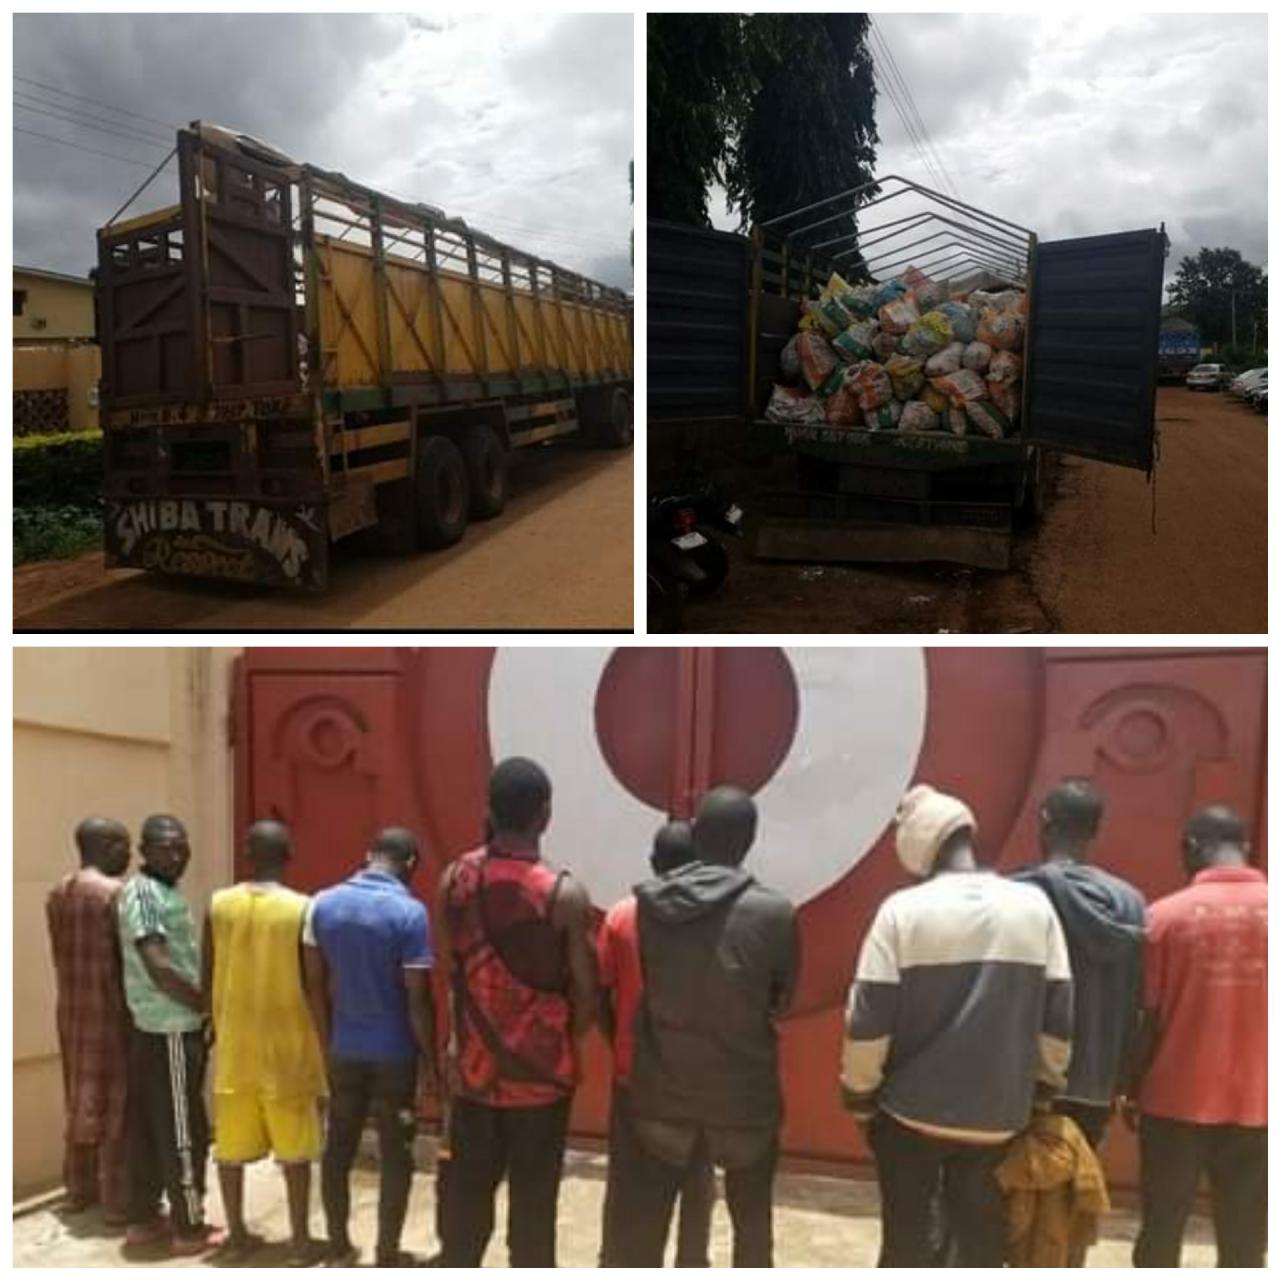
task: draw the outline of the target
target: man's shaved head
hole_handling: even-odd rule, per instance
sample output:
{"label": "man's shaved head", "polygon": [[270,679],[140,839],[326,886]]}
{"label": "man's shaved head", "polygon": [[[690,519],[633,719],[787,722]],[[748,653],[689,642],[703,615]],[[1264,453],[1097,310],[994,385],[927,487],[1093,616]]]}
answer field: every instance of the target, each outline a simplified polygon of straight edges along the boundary
{"label": "man's shaved head", "polygon": [[655,834],[650,859],[651,868],[656,875],[660,875],[696,860],[697,856],[693,838],[693,825],[686,820],[672,820],[663,825]]}
{"label": "man's shaved head", "polygon": [[1238,813],[1227,805],[1215,805],[1204,808],[1187,821],[1183,830],[1183,854],[1188,871],[1193,874],[1207,867],[1218,865],[1242,864],[1248,860],[1249,850],[1246,825]]}
{"label": "man's shaved head", "polygon": [[697,856],[703,861],[724,866],[736,866],[740,864],[754,841],[757,824],[757,807],[747,791],[733,786],[719,786],[706,793],[699,804],[694,822],[693,833]]}
{"label": "man's shaved head", "polygon": [[118,821],[98,816],[90,816],[82,820],[75,829],[74,836],[82,866],[95,867],[107,875],[119,876],[128,868],[130,840],[127,828]]}
{"label": "man's shaved head", "polygon": [[292,835],[287,825],[277,819],[264,819],[254,822],[248,829],[245,840],[245,857],[256,878],[277,877],[293,855]]}
{"label": "man's shaved head", "polygon": [[371,841],[367,853],[369,863],[383,868],[406,883],[410,880],[419,858],[419,848],[417,836],[413,831],[402,827],[387,827],[380,830]]}

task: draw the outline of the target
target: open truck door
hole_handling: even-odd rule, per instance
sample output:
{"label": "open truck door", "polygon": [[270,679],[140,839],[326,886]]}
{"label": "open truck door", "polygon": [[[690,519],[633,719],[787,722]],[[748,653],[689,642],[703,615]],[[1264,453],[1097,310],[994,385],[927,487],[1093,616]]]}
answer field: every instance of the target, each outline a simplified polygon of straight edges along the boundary
{"label": "open truck door", "polygon": [[1024,439],[1038,446],[1150,472],[1154,463],[1155,401],[1163,272],[1167,243],[1163,228],[1039,243],[1033,251],[1025,390]]}

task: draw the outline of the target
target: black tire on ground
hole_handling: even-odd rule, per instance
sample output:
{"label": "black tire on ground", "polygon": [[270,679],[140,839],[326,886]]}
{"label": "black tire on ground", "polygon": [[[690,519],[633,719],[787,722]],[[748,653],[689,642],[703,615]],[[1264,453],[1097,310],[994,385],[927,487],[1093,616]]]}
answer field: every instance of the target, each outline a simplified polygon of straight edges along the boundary
{"label": "black tire on ground", "polygon": [[727,551],[718,540],[704,529],[698,529],[707,540],[702,546],[695,548],[688,553],[706,576],[703,581],[688,584],[689,595],[694,598],[708,598],[713,595],[723,586],[729,571],[729,563]]}
{"label": "black tire on ground", "polygon": [[467,526],[469,501],[466,467],[461,453],[452,440],[444,436],[430,436],[419,440],[415,481],[418,544],[424,548],[435,549],[453,545],[461,539]]}
{"label": "black tire on ground", "polygon": [[661,567],[650,564],[647,571],[647,628],[650,633],[669,633],[678,632],[681,626],[683,602],[679,583]]}
{"label": "black tire on ground", "polygon": [[415,498],[413,482],[407,478],[379,485],[374,493],[378,522],[376,526],[368,531],[368,544],[379,554],[389,556],[401,556],[410,554],[418,548],[415,512]]}
{"label": "black tire on ground", "polygon": [[1032,448],[1025,469],[1020,493],[1013,513],[1015,526],[1020,529],[1035,528],[1043,518],[1047,504],[1049,481],[1049,463],[1044,451],[1039,448]]}
{"label": "black tire on ground", "polygon": [[634,436],[632,399],[629,394],[621,388],[616,388],[608,401],[608,416],[599,421],[596,430],[596,439],[603,447],[617,449],[630,447]]}
{"label": "black tire on ground", "polygon": [[474,424],[464,429],[460,442],[463,461],[465,466],[469,493],[469,516],[471,520],[486,520],[497,516],[504,510],[508,495],[508,453],[498,433],[488,424]]}

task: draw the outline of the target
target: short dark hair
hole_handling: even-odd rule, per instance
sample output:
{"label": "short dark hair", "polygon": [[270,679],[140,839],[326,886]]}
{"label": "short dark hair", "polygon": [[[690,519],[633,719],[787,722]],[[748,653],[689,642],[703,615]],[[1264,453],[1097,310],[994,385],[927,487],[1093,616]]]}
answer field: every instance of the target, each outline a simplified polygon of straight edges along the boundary
{"label": "short dark hair", "polygon": [[1244,821],[1235,810],[1225,805],[1214,805],[1201,810],[1186,822],[1183,829],[1184,841],[1194,843],[1197,847],[1244,846],[1247,841],[1247,829]]}
{"label": "short dark hair", "polygon": [[654,837],[650,860],[653,871],[660,875],[696,860],[697,856],[694,844],[692,824],[686,820],[671,820],[658,829]]}
{"label": "short dark hair", "polygon": [[127,828],[118,821],[98,816],[90,816],[80,821],[75,828],[74,837],[78,852],[82,863],[87,863],[96,858],[104,845],[113,838],[128,838]]}
{"label": "short dark hair", "polygon": [[167,838],[177,834],[186,839],[188,834],[184,823],[174,815],[161,813],[149,815],[142,823],[139,839],[142,844]]}
{"label": "short dark hair", "polygon": [[1071,777],[1063,780],[1049,791],[1043,800],[1042,809],[1045,820],[1067,835],[1088,838],[1096,835],[1105,807],[1102,796],[1090,779],[1083,777]]}
{"label": "short dark hair", "polygon": [[369,845],[368,854],[404,865],[416,860],[419,855],[417,835],[406,827],[387,827],[378,831]]}
{"label": "short dark hair", "polygon": [[549,804],[551,796],[551,783],[545,771],[534,761],[521,757],[511,757],[500,762],[492,771],[489,786],[489,809],[494,829],[501,831],[523,832],[532,827],[542,810]]}

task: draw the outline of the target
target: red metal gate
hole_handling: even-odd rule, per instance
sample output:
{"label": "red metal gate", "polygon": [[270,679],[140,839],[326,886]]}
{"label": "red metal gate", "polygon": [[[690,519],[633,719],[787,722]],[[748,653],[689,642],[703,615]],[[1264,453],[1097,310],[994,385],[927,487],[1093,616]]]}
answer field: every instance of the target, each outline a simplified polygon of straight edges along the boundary
{"label": "red metal gate", "polygon": [[[783,1143],[790,1154],[836,1161],[861,1155],[854,1127],[839,1107],[836,1084],[841,1008],[860,940],[878,902],[902,881],[882,817],[886,795],[915,777],[964,794],[979,816],[982,846],[1006,869],[1034,856],[1037,801],[1045,788],[1067,773],[1093,776],[1107,796],[1108,810],[1096,857],[1155,897],[1179,886],[1178,830],[1188,814],[1209,801],[1233,804],[1249,819],[1260,848],[1265,842],[1265,653],[1255,650],[991,649],[720,649],[454,649],[251,649],[242,660],[236,695],[237,818],[277,814],[294,825],[300,851],[295,880],[311,891],[350,873],[376,827],[397,822],[421,831],[427,854],[415,888],[430,903],[440,868],[481,838],[486,775],[493,755],[518,750],[548,759],[556,789],[549,856],[580,871],[602,906],[645,873],[646,837],[667,812],[683,815],[711,782],[736,781],[760,795],[763,822],[755,862],[762,878],[784,884],[799,903],[804,955],[798,1002],[782,1036],[787,1118]],[[608,1064],[604,1047],[593,1040],[574,1116],[578,1132],[602,1134],[606,1120]],[[1122,1183],[1132,1178],[1132,1151],[1123,1139],[1110,1142],[1112,1171]]]}

